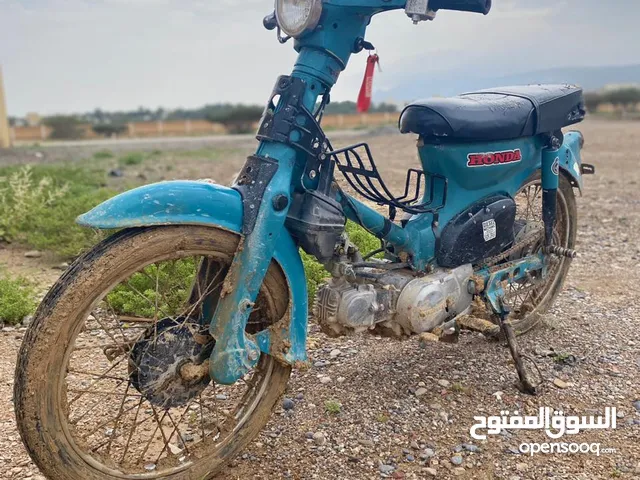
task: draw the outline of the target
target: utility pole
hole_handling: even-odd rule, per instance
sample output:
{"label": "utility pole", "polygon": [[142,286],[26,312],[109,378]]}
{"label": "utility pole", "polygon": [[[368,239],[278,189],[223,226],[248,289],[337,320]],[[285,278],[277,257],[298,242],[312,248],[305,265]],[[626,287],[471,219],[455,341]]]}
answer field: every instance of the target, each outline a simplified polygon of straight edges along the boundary
{"label": "utility pole", "polygon": [[6,107],[4,91],[3,79],[1,67],[0,68],[0,148],[8,148],[11,146],[9,130],[9,126]]}

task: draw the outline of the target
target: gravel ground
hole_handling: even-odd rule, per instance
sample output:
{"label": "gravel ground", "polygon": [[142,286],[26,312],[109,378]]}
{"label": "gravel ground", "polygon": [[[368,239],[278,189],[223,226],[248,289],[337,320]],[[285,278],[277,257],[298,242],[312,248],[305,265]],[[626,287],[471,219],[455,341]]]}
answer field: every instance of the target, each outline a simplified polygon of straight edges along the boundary
{"label": "gravel ground", "polygon": [[[266,478],[367,479],[384,477],[399,478],[576,479],[640,478],[640,337],[636,334],[640,317],[640,246],[634,234],[640,230],[640,123],[591,121],[580,126],[586,137],[584,160],[597,166],[597,175],[585,178],[584,196],[578,199],[580,222],[577,248],[580,254],[573,264],[563,292],[541,326],[521,339],[521,348],[534,358],[546,381],[538,397],[522,396],[514,386],[516,376],[508,351],[502,343],[486,340],[480,333],[463,333],[458,344],[431,343],[422,348],[416,339],[401,340],[363,336],[329,339],[312,326],[310,340],[311,367],[294,371],[283,406],[294,408],[277,410],[265,430],[238,460],[234,460],[223,477],[229,479]],[[586,431],[559,441],[597,443],[612,452],[595,454],[518,454],[519,444],[549,441],[542,431],[506,430],[483,441],[472,441],[469,431],[476,415],[498,415],[501,409],[535,415],[540,407],[559,409],[570,415],[601,415],[606,407],[618,407],[617,430]],[[13,416],[11,399],[14,362],[24,331],[5,328],[0,334],[0,478],[41,479],[19,440]],[[412,140],[398,135],[380,135],[370,140],[381,170],[398,185],[401,171],[417,161]],[[21,255],[1,255],[0,260],[13,270],[21,270]]]}

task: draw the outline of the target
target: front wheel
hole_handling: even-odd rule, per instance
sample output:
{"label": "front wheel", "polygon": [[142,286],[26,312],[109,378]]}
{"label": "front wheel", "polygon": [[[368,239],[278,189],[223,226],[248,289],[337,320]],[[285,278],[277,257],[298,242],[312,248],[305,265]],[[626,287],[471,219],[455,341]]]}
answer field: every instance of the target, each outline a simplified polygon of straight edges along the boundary
{"label": "front wheel", "polygon": [[[191,226],[168,226],[124,231],[114,235],[77,260],[44,298],[28,331],[19,354],[14,391],[16,416],[20,434],[33,460],[47,477],[54,480],[177,479],[210,479],[260,432],[288,382],[291,368],[264,354],[256,367],[232,386],[217,385],[209,379],[206,359],[213,343],[201,321],[215,306],[225,276],[239,242],[237,234],[214,228]],[[273,262],[266,276],[246,329],[253,334],[275,323],[286,314],[289,300],[288,286],[282,270]]]}

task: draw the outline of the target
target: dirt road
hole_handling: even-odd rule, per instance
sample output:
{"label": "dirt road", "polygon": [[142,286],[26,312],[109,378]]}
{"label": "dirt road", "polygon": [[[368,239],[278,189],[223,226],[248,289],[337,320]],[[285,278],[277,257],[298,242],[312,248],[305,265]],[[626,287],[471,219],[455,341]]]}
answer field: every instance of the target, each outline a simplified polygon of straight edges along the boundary
{"label": "dirt road", "polygon": [[[279,409],[258,439],[227,469],[224,479],[270,478],[367,479],[384,477],[401,478],[571,479],[640,478],[640,247],[640,123],[591,121],[580,126],[586,137],[584,160],[596,165],[598,175],[587,177],[579,206],[578,258],[574,261],[565,288],[542,326],[521,339],[522,348],[537,362],[546,382],[538,397],[523,396],[514,388],[515,374],[507,348],[476,333],[464,333],[457,345],[437,343],[422,349],[413,338],[404,341],[366,336],[329,340],[312,325],[310,338],[311,368],[294,372],[286,396],[295,402],[292,410]],[[518,454],[520,444],[552,442],[542,431],[506,430],[483,441],[472,440],[469,431],[476,416],[498,415],[502,409],[532,415],[536,414],[541,406],[563,411],[568,415],[603,415],[606,407],[618,408],[617,429],[586,431],[557,441],[600,444],[601,454]],[[18,438],[13,416],[11,398],[14,361],[24,331],[5,328],[0,337],[0,478],[39,478]],[[395,134],[373,137],[370,142],[381,170],[398,186],[406,168],[418,164],[413,139]],[[42,277],[57,276],[49,264],[20,266],[22,255],[3,253],[0,258],[10,269],[41,268]],[[240,158],[233,164],[216,168],[240,168]]]}

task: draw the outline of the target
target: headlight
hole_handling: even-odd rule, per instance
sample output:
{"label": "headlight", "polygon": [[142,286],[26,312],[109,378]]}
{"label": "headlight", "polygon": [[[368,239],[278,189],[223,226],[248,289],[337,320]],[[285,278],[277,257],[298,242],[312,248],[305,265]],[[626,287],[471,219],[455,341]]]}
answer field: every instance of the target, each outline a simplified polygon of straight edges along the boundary
{"label": "headlight", "polygon": [[314,29],[318,24],[322,11],[322,0],[276,0],[276,16],[278,24],[283,31],[288,35],[295,38],[302,36],[305,33]]}

